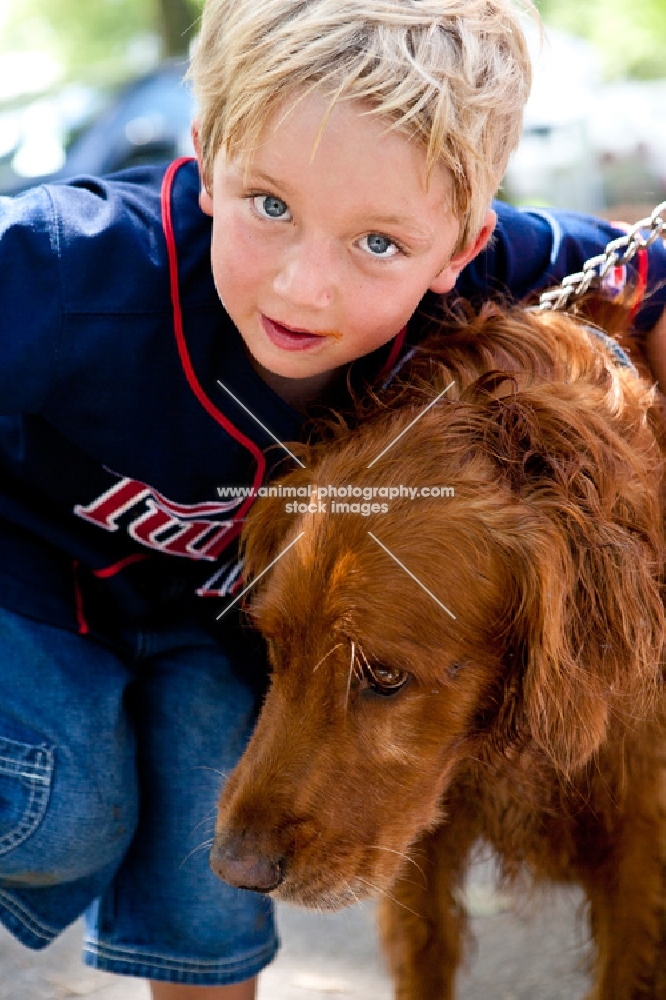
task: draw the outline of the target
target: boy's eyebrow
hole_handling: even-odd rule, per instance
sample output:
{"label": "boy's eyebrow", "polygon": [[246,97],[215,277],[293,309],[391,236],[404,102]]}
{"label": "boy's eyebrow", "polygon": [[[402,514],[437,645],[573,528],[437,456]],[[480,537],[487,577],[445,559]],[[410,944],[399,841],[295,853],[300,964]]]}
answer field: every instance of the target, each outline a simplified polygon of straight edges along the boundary
{"label": "boy's eyebrow", "polygon": [[[387,226],[397,226],[405,230],[407,234],[414,242],[423,243],[430,243],[432,239],[432,233],[424,230],[417,225],[413,219],[395,214],[368,214],[368,225]],[[248,179],[262,181],[274,188],[283,190],[285,194],[289,194],[288,186],[273,177],[262,169],[250,167],[247,172]]]}
{"label": "boy's eyebrow", "polygon": [[245,176],[249,179],[250,178],[264,181],[268,184],[275,187],[283,187],[282,183],[263,170],[256,168],[251,165],[246,168]]}
{"label": "boy's eyebrow", "polygon": [[395,214],[389,214],[385,215],[370,215],[368,219],[369,224],[380,226],[396,226],[406,231],[406,232],[413,241],[421,243],[429,243],[432,239],[432,234],[416,225],[413,219]]}

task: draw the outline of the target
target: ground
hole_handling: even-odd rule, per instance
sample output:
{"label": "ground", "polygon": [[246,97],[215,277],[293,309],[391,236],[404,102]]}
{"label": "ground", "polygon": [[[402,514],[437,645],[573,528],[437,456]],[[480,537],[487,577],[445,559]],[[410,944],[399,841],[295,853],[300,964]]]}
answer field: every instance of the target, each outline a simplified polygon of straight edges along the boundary
{"label": "ground", "polygon": [[[468,890],[468,905],[473,915],[473,930],[478,942],[460,979],[459,1000],[575,1000],[584,993],[588,984],[585,971],[587,933],[577,892],[560,890],[522,901],[497,891],[492,882],[492,867],[487,863],[475,866]],[[283,945],[278,961],[262,975],[259,1000],[391,1000],[391,986],[378,951],[373,919],[374,907],[370,903],[332,915],[315,915],[287,907],[279,909],[279,922]],[[44,952],[34,953],[22,948],[5,932],[0,930],[0,1000],[63,1000],[67,998],[90,998],[94,1000],[148,1000],[148,988],[139,981],[107,975],[84,967],[79,960],[81,926],[77,924]]]}

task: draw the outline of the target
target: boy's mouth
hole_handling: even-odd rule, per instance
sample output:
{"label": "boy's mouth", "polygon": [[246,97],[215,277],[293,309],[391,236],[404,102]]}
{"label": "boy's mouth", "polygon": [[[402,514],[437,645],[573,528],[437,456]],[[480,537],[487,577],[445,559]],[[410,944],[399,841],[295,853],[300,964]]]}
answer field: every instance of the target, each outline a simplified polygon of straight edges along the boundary
{"label": "boy's mouth", "polygon": [[291,328],[272,319],[262,314],[261,318],[263,329],[273,344],[284,349],[291,350],[302,350],[320,343],[327,338],[341,339],[342,334],[336,331],[326,331],[316,332]]}

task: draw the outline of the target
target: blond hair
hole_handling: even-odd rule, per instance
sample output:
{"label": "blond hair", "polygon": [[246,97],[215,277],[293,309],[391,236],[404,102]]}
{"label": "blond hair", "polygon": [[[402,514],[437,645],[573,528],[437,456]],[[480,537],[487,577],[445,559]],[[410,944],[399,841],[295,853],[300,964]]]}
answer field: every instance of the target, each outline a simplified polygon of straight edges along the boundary
{"label": "blond hair", "polygon": [[197,102],[204,182],[209,187],[215,155],[222,147],[227,156],[250,155],[269,119],[285,100],[322,87],[332,106],[340,99],[364,101],[370,114],[386,117],[392,128],[420,141],[426,150],[427,176],[441,162],[452,174],[452,210],[462,225],[457,250],[469,244],[481,227],[489,204],[500,184],[510,155],[520,139],[523,109],[531,84],[531,65],[518,14],[520,9],[535,11],[530,0],[206,0],[199,41],[190,70]]}

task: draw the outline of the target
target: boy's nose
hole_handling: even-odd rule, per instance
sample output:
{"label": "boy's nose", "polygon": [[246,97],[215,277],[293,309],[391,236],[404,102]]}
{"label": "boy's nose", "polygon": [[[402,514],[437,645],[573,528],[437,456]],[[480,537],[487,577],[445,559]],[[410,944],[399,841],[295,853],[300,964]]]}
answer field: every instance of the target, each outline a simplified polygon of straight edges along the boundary
{"label": "boy's nose", "polygon": [[321,309],[330,306],[333,300],[334,278],[334,264],[330,255],[320,248],[314,248],[302,245],[284,260],[274,280],[274,289],[282,299],[301,309]]}

